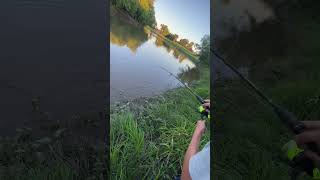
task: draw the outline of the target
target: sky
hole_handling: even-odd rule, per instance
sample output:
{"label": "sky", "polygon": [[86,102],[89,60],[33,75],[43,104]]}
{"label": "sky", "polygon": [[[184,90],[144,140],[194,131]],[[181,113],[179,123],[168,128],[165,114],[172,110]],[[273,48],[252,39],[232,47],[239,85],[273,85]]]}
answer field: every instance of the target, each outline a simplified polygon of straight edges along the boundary
{"label": "sky", "polygon": [[179,35],[179,39],[182,37],[190,40],[196,43],[200,43],[201,38],[206,34],[210,34],[210,0],[156,0],[154,5],[155,9],[155,14],[158,26],[159,28],[161,23],[162,24],[168,25],[170,32],[174,33]]}

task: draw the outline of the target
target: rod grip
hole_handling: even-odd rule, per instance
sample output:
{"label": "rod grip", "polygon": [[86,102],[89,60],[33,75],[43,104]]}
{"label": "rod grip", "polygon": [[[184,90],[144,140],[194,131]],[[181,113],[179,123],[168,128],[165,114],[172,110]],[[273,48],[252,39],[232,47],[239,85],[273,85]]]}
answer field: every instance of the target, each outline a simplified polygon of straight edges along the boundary
{"label": "rod grip", "polygon": [[[299,134],[303,133],[306,129],[306,127],[300,120],[299,122],[295,115],[284,108],[283,108],[280,106],[275,105],[274,109],[279,118],[287,125],[289,129],[293,131],[295,134]],[[310,150],[318,154],[320,154],[319,148],[318,147],[316,143],[312,142],[311,143],[307,143],[305,147],[302,147],[306,150]]]}
{"label": "rod grip", "polygon": [[200,102],[202,103],[200,104],[204,104],[206,102],[198,95],[196,95],[197,100]]}

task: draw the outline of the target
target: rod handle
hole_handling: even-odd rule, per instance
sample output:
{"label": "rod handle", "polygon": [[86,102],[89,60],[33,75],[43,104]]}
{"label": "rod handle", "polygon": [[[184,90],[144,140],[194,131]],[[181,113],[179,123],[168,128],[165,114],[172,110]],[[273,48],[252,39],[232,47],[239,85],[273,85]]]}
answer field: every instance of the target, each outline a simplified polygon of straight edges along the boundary
{"label": "rod handle", "polygon": [[[300,121],[298,121],[295,115],[291,112],[279,106],[275,105],[274,109],[279,118],[287,125],[290,130],[292,130],[295,134],[299,134],[304,132],[306,130],[306,126]],[[306,150],[310,150],[318,154],[320,154],[319,148],[318,147],[316,143],[312,142],[311,143],[307,143],[305,147],[303,148]]]}
{"label": "rod handle", "polygon": [[195,94],[196,97],[198,101],[202,104],[206,103],[205,102],[200,96]]}

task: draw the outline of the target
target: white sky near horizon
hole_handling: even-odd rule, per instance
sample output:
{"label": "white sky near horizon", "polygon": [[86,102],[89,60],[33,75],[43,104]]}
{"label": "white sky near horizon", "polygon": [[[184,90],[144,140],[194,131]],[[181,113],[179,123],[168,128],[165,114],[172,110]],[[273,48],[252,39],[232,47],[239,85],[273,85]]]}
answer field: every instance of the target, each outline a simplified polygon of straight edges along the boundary
{"label": "white sky near horizon", "polygon": [[170,32],[179,35],[179,39],[184,38],[188,39],[188,40],[196,43],[200,43],[201,38],[206,34],[210,35],[210,0],[156,0],[154,5],[155,9],[155,14],[158,27],[162,24],[164,24],[168,26]]}

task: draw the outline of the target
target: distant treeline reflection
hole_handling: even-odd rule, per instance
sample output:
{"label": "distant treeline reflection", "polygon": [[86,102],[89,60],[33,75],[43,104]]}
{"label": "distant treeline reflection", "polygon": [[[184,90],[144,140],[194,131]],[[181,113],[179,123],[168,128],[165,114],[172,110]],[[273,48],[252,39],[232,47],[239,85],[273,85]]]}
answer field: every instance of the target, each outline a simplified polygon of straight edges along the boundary
{"label": "distant treeline reflection", "polygon": [[113,8],[112,17],[111,15],[110,37],[110,42],[113,44],[120,46],[125,46],[129,48],[133,53],[136,53],[137,49],[150,38],[156,38],[155,43],[156,47],[164,47],[168,53],[172,52],[173,56],[181,62],[187,58],[187,56],[185,55],[180,51],[176,48],[165,41],[163,37],[158,36],[154,34],[149,30],[133,22],[129,19],[125,17],[115,10]]}
{"label": "distant treeline reflection", "polygon": [[130,21],[125,18],[125,17],[121,16],[121,14],[114,12],[117,13],[113,16],[111,16],[110,36],[110,40],[112,44],[115,44],[119,46],[127,46],[132,52],[136,52],[137,48],[142,45],[142,44],[148,40],[148,35],[144,32],[142,27],[136,24],[128,22]]}

